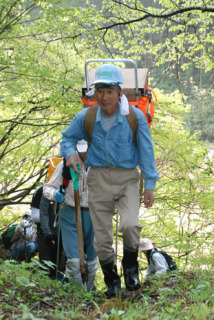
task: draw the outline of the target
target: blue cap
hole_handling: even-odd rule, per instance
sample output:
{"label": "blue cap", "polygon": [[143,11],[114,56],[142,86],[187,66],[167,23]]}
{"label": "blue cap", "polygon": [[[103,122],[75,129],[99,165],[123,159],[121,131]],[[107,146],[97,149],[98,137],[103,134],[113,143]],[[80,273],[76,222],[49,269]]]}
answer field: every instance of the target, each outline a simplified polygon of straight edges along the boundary
{"label": "blue cap", "polygon": [[121,71],[119,68],[113,65],[109,64],[104,64],[97,68],[95,74],[95,78],[92,84],[93,85],[95,85],[99,83],[112,84],[112,85],[116,84],[123,83],[123,79]]}

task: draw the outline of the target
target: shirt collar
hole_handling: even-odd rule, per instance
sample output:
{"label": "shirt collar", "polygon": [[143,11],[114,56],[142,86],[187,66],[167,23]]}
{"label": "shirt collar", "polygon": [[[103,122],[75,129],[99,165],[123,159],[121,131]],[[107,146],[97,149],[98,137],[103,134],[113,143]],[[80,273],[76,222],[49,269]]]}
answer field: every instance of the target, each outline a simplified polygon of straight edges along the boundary
{"label": "shirt collar", "polygon": [[[121,113],[121,106],[119,102],[118,103],[118,107],[120,112],[117,112],[117,122],[121,123],[122,121],[123,123],[123,117],[124,117]],[[101,122],[101,108],[100,105],[97,111],[96,118],[95,122]]]}

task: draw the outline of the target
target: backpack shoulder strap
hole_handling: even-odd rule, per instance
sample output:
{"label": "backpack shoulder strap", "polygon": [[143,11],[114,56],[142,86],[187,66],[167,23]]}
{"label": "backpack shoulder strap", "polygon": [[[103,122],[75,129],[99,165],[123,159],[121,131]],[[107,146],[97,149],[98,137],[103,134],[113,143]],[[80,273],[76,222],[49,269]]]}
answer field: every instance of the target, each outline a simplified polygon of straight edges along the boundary
{"label": "backpack shoulder strap", "polygon": [[88,139],[88,149],[90,146],[92,138],[92,134],[95,121],[96,117],[97,110],[98,108],[98,104],[95,104],[88,108],[88,109],[85,115],[84,124],[84,128],[85,134]]}
{"label": "backpack shoulder strap", "polygon": [[133,140],[136,147],[137,145],[137,137],[138,123],[135,111],[134,110],[130,105],[129,107],[129,114],[127,115],[126,116],[128,122],[133,134]]}

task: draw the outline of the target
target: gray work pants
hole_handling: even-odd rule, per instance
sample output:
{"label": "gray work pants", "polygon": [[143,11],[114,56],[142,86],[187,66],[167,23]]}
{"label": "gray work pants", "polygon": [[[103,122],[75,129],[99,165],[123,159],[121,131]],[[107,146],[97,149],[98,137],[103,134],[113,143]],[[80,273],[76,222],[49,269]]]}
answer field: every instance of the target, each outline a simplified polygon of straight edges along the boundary
{"label": "gray work pants", "polygon": [[87,180],[89,196],[88,203],[93,224],[95,236],[95,247],[100,261],[110,261],[114,258],[113,239],[113,230],[112,219],[115,212],[115,206],[117,207],[120,217],[120,221],[119,230],[122,234],[125,248],[130,251],[135,251],[138,249],[140,237],[140,232],[142,228],[139,224],[139,173],[137,168],[129,169],[110,167],[91,167],[89,171]]}

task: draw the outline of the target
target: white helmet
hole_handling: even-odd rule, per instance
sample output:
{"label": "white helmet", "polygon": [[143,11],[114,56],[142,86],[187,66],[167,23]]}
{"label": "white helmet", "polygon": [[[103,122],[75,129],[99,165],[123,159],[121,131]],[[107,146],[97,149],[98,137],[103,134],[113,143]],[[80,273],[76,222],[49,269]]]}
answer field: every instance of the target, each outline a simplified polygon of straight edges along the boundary
{"label": "white helmet", "polygon": [[24,216],[28,216],[31,217],[31,209],[26,210],[22,215],[22,219]]}
{"label": "white helmet", "polygon": [[153,246],[151,241],[149,239],[145,238],[141,239],[140,238],[140,243],[139,248],[141,251],[150,250],[154,248],[154,246]]}
{"label": "white helmet", "polygon": [[96,69],[95,74],[95,78],[92,84],[92,85],[101,84],[99,83],[105,84],[114,85],[123,83],[123,79],[122,74],[120,68],[116,67],[115,65],[109,64],[103,64]]}

